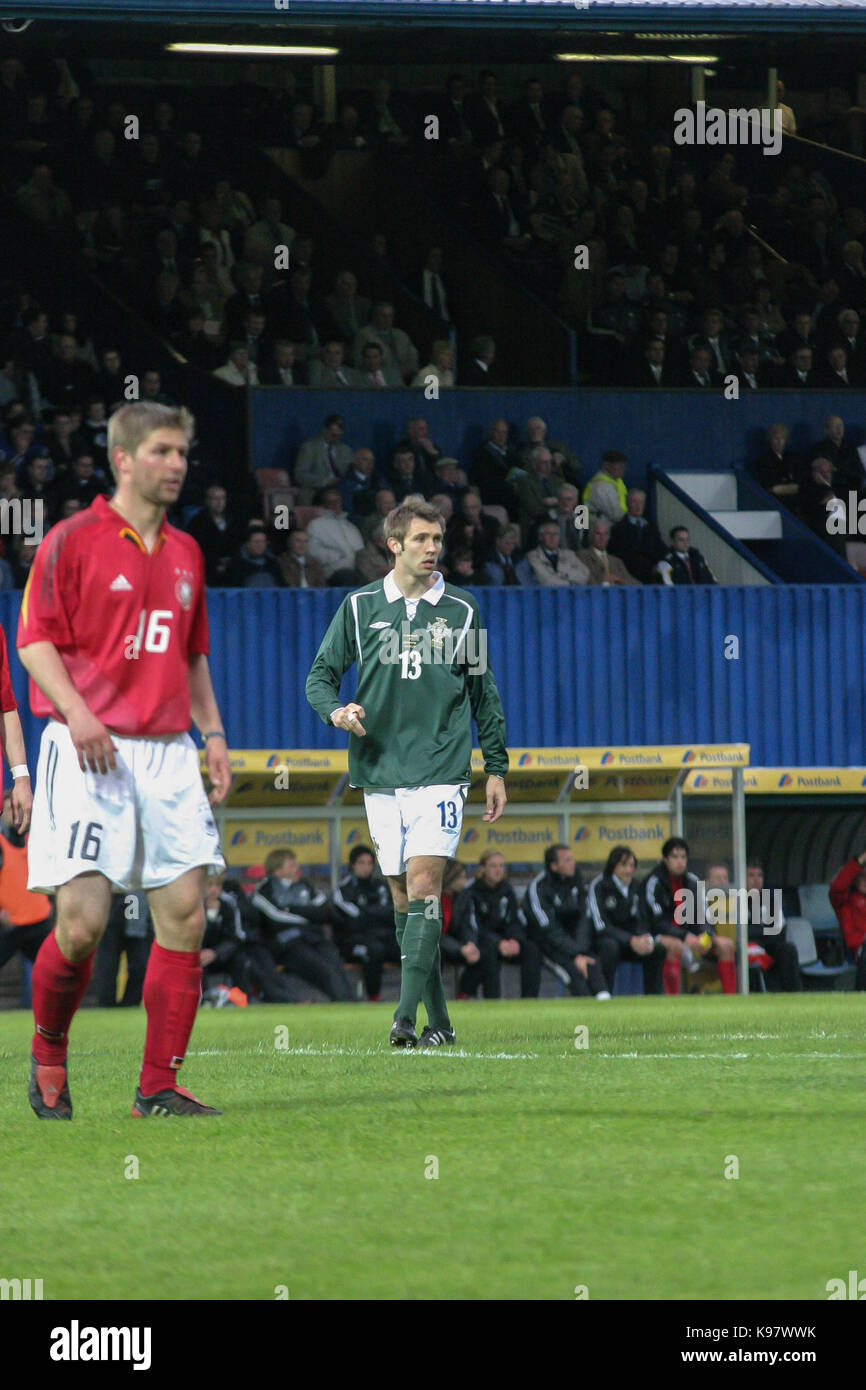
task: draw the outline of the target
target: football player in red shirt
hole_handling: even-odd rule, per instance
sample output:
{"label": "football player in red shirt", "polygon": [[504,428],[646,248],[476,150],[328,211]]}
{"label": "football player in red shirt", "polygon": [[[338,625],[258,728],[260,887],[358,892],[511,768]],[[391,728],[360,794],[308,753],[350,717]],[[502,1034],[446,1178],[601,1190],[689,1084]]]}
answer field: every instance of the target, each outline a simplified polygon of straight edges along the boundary
{"label": "football player in red shirt", "polygon": [[[167,524],[165,509],[176,501],[185,477],[193,420],[188,411],[139,401],[120,408],[109,420],[108,451],[117,491],[53,527],[39,546],[22,599],[17,638],[19,657],[29,674],[32,710],[49,717],[40,746],[29,846],[29,889],[56,895],[56,926],[41,946],[31,978],[35,1022],[29,1100],[39,1118],[71,1119],[72,1110],[67,1077],[68,1029],[89,982],[95,950],[107,923],[112,886],[146,892],[156,934],[142,991],[147,1018],[144,1058],[132,1115],[219,1115],[176,1084],[200,1000],[204,872],[225,869],[211,806],[224,801],[232,784],[228,751],[208,667],[208,629],[202,552],[193,538]],[[205,796],[196,747],[189,733],[191,719],[203,734],[212,793]]]}
{"label": "football player in red shirt", "polygon": [[13,782],[10,796],[12,819],[15,829],[23,836],[29,829],[33,800],[29,772],[26,760],[26,748],[16,698],[12,687],[7,642],[4,630],[0,626],[0,744],[11,769]]}

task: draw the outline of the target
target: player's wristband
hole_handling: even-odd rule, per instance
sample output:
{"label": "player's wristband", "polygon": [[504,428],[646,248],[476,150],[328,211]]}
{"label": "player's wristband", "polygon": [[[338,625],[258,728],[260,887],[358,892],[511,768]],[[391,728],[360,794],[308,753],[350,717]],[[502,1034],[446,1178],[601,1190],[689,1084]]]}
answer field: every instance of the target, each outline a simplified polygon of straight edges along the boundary
{"label": "player's wristband", "polygon": [[30,778],[29,770],[26,764],[22,764],[20,765],[16,765],[11,768],[11,773],[14,781],[20,778]]}
{"label": "player's wristband", "polygon": [[206,743],[210,738],[219,737],[227,741],[225,731],[212,731],[203,735],[204,742]]}

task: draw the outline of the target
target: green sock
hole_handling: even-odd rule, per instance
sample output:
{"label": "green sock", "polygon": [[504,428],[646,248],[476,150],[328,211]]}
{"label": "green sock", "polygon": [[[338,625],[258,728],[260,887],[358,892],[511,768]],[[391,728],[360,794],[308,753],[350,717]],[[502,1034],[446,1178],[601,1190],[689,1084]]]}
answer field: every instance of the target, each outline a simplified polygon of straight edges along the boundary
{"label": "green sock", "polygon": [[[408,918],[408,914],[401,912],[394,910],[395,931],[398,947],[402,958],[403,950],[403,942],[406,925]],[[395,1020],[398,1016],[399,1010],[394,1016]],[[401,970],[402,968],[402,960],[401,958]]]}
{"label": "green sock", "polygon": [[451,1028],[441,968],[441,953],[438,942],[441,937],[441,900],[437,904],[437,923],[439,934],[435,956],[422,995],[422,1000],[428,1016],[428,1023],[431,1028]]}
{"label": "green sock", "polygon": [[395,1017],[408,1018],[414,1025],[418,1006],[437,956],[441,929],[438,915],[432,918],[426,916],[426,902],[422,899],[408,902],[409,911],[404,931],[401,951],[402,963],[401,993]]}

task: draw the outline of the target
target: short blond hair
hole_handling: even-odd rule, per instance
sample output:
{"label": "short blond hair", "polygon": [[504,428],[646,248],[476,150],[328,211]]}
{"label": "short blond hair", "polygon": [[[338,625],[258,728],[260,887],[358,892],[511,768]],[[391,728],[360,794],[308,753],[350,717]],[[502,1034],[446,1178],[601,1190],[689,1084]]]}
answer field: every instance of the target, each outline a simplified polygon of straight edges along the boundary
{"label": "short blond hair", "polygon": [[186,407],[175,407],[149,401],[136,401],[120,407],[108,420],[107,447],[111,470],[116,482],[118,477],[114,460],[114,450],[119,447],[132,456],[140,446],[155,430],[166,428],[182,430],[190,440],[194,432],[194,417]]}

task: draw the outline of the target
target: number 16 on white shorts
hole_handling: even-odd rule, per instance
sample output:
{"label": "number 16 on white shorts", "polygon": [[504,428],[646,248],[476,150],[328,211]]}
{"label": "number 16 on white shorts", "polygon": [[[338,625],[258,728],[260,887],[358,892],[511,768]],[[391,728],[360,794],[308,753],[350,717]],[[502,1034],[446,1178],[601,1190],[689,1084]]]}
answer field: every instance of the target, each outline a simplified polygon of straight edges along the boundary
{"label": "number 16 on white shorts", "polygon": [[126,891],[147,890],[171,883],[188,870],[202,865],[218,871],[225,867],[216,826],[203,785],[196,746],[187,732],[144,738],[111,734],[116,750],[116,768],[105,773],[81,770],[67,724],[51,719],[42,734],[28,847],[28,889],[48,893],[82,873],[97,871]]}
{"label": "number 16 on white shorts", "polygon": [[408,859],[420,856],[438,856],[456,859],[462,828],[463,812],[470,784],[451,784],[416,788],[398,788],[392,791],[364,791],[364,801],[369,828],[382,874],[395,877],[405,871]]}

